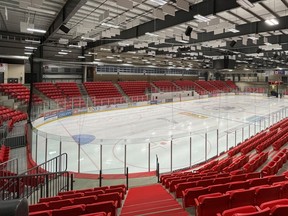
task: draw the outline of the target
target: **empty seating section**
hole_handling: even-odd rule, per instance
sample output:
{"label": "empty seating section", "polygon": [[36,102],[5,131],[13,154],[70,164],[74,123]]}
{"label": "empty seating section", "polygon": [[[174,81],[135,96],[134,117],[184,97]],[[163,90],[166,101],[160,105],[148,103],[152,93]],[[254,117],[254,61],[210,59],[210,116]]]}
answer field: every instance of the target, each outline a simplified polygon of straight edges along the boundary
{"label": "empty seating section", "polygon": [[265,93],[266,91],[264,87],[245,87],[244,90],[245,92],[254,93]]}
{"label": "empty seating section", "polygon": [[[278,184],[268,185],[259,185],[255,187],[248,189],[244,188],[240,189],[223,192],[219,192],[209,193],[205,192],[205,188],[199,189],[194,188],[194,193],[191,193],[191,199],[189,199],[187,203],[191,206],[195,206],[197,216],[230,216],[239,215],[235,213],[242,213],[265,212],[269,216],[273,215],[273,212],[285,212],[284,209],[286,210],[286,215],[287,215],[288,203],[287,194],[283,193],[284,188],[283,184],[279,184],[279,181]],[[276,211],[274,208],[277,206],[282,206]],[[278,216],[278,214],[274,213],[275,216]],[[203,193],[199,193],[199,191],[203,191]],[[287,185],[288,181],[285,181]],[[285,214],[280,214],[284,216]]]}
{"label": "empty seating section", "polygon": [[126,95],[130,98],[132,102],[143,101],[147,101],[148,99],[148,95],[147,97],[146,93],[151,90],[151,86],[150,86],[149,82],[145,81],[120,81],[118,83]]}
{"label": "empty seating section", "polygon": [[202,95],[207,94],[207,91],[203,88],[194,82],[189,80],[178,80],[174,82],[176,83],[175,84],[179,86],[182,90],[192,90],[192,89],[196,91],[199,95]]}
{"label": "empty seating section", "polygon": [[237,90],[238,88],[234,82],[230,80],[227,80],[226,83],[231,89]]}
{"label": "empty seating section", "polygon": [[35,88],[42,93],[47,97],[53,100],[58,99],[63,99],[64,97],[64,96],[61,91],[61,90],[56,87],[53,83],[45,83],[41,82],[43,83],[34,83]]}
{"label": "empty seating section", "polygon": [[[22,84],[14,83],[12,84],[8,83],[6,84],[0,84],[0,92],[2,92],[2,94],[7,95],[12,98],[25,103],[28,104],[30,99],[30,90],[23,85]],[[36,104],[42,103],[42,99],[36,95],[34,93],[32,96],[32,102]]]}
{"label": "empty seating section", "polygon": [[116,216],[117,214],[117,208],[122,207],[122,201],[126,193],[126,185],[116,185],[114,186],[110,186],[78,190],[62,192],[59,193],[58,196],[45,198],[40,198],[39,203],[29,206],[29,216],[34,215],[43,215],[43,212],[50,216],[66,216],[90,215],[90,216],[94,215],[103,216],[107,215]]}
{"label": "empty seating section", "polygon": [[160,91],[165,92],[171,92],[176,91],[178,90],[177,86],[176,86],[170,81],[154,81],[153,83]]}
{"label": "empty seating section", "polygon": [[206,90],[207,92],[212,93],[217,93],[221,92],[218,88],[212,85],[208,82],[207,81],[203,81],[199,80],[200,81],[195,81],[196,85],[197,84]]}
{"label": "empty seating section", "polygon": [[272,161],[269,162],[261,171],[261,172],[263,176],[267,176],[277,174],[277,173],[281,167],[282,169],[283,164],[287,162],[288,154],[288,153],[287,149],[281,149],[283,150],[279,150],[279,152],[273,157]]}
{"label": "empty seating section", "polygon": [[20,122],[24,120],[27,120],[27,113],[24,113],[20,111],[11,109],[3,106],[0,106],[0,127],[5,124],[7,124],[8,131],[12,131],[13,128],[15,123]]}
{"label": "empty seating section", "polygon": [[84,85],[89,96],[91,100],[95,106],[99,105],[103,105],[114,104],[124,103],[125,101],[121,94],[112,82],[85,82]]}
{"label": "empty seating section", "polygon": [[[0,163],[1,163],[5,162],[9,160],[10,148],[5,146],[6,145],[2,145],[0,148]],[[10,172],[8,171],[2,171],[2,167],[0,167],[0,177],[3,176],[5,176],[10,175]],[[12,176],[13,174],[11,172]]]}
{"label": "empty seating section", "polygon": [[54,83],[56,84],[50,83],[35,83],[35,88],[49,98],[56,101],[59,105],[61,107],[65,107],[66,109],[77,108],[86,106],[86,104],[83,99],[79,89],[76,83],[74,82],[70,82],[72,83]]}
{"label": "empty seating section", "polygon": [[62,92],[66,97],[66,108],[76,108],[83,107],[86,105],[83,99],[79,89],[76,83],[74,82],[70,82],[72,83],[55,83],[55,84]]}
{"label": "empty seating section", "polygon": [[240,144],[235,147],[228,152],[228,156],[232,156],[240,152],[243,154],[246,154],[252,150],[256,149],[258,153],[262,152],[263,150],[272,145],[275,150],[276,150],[283,146],[286,142],[287,136],[283,136],[288,132],[288,118],[286,118],[271,126],[265,130],[244,141]]}
{"label": "empty seating section", "polygon": [[249,155],[242,155],[238,157],[234,159],[233,158],[233,163],[230,164],[230,165],[223,168],[223,172],[228,172],[230,173],[231,171],[239,169],[243,167],[249,160]]}
{"label": "empty seating section", "polygon": [[224,92],[231,92],[231,88],[223,81],[217,80],[213,80],[215,81],[208,81],[210,85],[211,84],[213,86],[214,86],[220,90]]}
{"label": "empty seating section", "polygon": [[257,154],[255,158],[254,158],[243,166],[243,170],[247,173],[248,172],[253,172],[266,162],[266,161],[268,158],[268,152],[262,152],[259,154]]}

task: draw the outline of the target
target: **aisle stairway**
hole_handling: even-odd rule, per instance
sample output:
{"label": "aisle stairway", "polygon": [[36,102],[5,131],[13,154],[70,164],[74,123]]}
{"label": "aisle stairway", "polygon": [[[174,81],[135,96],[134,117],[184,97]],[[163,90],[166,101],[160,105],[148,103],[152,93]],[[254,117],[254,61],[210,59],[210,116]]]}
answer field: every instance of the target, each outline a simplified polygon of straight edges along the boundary
{"label": "aisle stairway", "polygon": [[155,216],[176,216],[174,215],[181,216],[187,216],[189,215],[171,195],[159,184],[154,184],[154,185],[139,187],[130,189],[127,196],[126,200],[121,212],[121,216],[135,216],[139,215],[144,216],[144,215]]}

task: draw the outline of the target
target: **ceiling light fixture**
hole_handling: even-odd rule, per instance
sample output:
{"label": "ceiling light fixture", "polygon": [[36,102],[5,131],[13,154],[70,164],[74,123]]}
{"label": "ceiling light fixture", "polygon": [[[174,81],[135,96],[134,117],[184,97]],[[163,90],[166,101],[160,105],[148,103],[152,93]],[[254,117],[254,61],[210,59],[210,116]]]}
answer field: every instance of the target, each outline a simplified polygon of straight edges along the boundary
{"label": "ceiling light fixture", "polygon": [[252,8],[256,5],[252,4],[249,0],[236,0],[237,3],[244,8],[248,9],[251,8]]}
{"label": "ceiling light fixture", "polygon": [[58,54],[63,55],[67,55],[69,53],[65,52],[58,52]]}
{"label": "ceiling light fixture", "polygon": [[168,2],[164,0],[149,0],[152,2],[162,6],[166,4]]}
{"label": "ceiling light fixture", "polygon": [[84,59],[86,57],[84,56],[78,56],[79,59]]}
{"label": "ceiling light fixture", "polygon": [[101,23],[102,27],[103,26],[114,28],[120,28],[120,26],[115,25],[107,23]]}
{"label": "ceiling light fixture", "polygon": [[61,52],[65,52],[70,53],[73,51],[69,50],[61,50]]}
{"label": "ceiling light fixture", "polygon": [[32,50],[36,50],[38,48],[34,47],[25,47],[25,49]]}
{"label": "ceiling light fixture", "polygon": [[205,17],[199,14],[195,15],[194,14],[194,18],[198,20],[198,21],[205,22],[209,22],[211,19]]}
{"label": "ceiling light fixture", "polygon": [[101,51],[111,51],[111,49],[107,48],[100,48]]}
{"label": "ceiling light fixture", "polygon": [[234,28],[231,28],[229,29],[226,30],[233,33],[237,33],[240,32],[240,31]]}
{"label": "ceiling light fixture", "polygon": [[159,35],[153,33],[147,32],[146,31],[145,35],[153,37],[159,37]]}
{"label": "ceiling light fixture", "polygon": [[33,7],[29,6],[28,5],[27,9],[30,10],[42,13],[51,14],[49,15],[54,15],[57,13],[55,11],[47,10]]}
{"label": "ceiling light fixture", "polygon": [[33,53],[29,52],[24,52],[25,55],[31,55]]}
{"label": "ceiling light fixture", "polygon": [[36,43],[40,44],[42,42],[39,40],[37,40],[25,39],[25,42]]}
{"label": "ceiling light fixture", "polygon": [[27,28],[27,31],[39,33],[46,33],[46,30],[37,29],[33,28]]}
{"label": "ceiling light fixture", "polygon": [[81,39],[83,40],[96,41],[96,39],[95,38],[91,38],[82,36]]}
{"label": "ceiling light fixture", "polygon": [[274,26],[279,24],[278,20],[274,19],[268,19],[270,20],[265,20],[265,23],[271,26]]}
{"label": "ceiling light fixture", "polygon": [[81,46],[73,44],[70,44],[69,47],[77,48],[81,48]]}

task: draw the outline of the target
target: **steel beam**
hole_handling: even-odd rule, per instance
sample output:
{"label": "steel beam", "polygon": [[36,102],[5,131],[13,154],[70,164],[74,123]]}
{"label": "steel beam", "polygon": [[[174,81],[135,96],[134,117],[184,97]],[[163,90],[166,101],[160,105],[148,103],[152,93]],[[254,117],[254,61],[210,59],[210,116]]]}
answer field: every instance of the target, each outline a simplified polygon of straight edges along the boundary
{"label": "steel beam", "polygon": [[43,37],[43,42],[45,42],[51,37],[59,30],[60,26],[67,23],[83,5],[85,5],[88,0],[68,0],[60,11],[55,19],[52,23],[51,25],[44,36]]}
{"label": "steel beam", "polygon": [[[129,29],[121,31],[120,35],[104,40],[100,40],[93,42],[88,43],[87,49],[107,44],[114,43],[118,41],[134,38],[136,38],[143,35],[147,32],[153,32],[158,31],[181,24],[194,20],[194,15],[201,14],[202,16],[206,16],[222,12],[240,7],[235,1],[225,1],[225,5],[222,0],[207,0],[202,2],[201,2],[190,7],[189,12],[184,11],[180,10],[176,12],[174,17],[172,16],[166,15],[164,20],[154,19],[150,21]],[[251,3],[256,3],[262,0],[250,0]]]}

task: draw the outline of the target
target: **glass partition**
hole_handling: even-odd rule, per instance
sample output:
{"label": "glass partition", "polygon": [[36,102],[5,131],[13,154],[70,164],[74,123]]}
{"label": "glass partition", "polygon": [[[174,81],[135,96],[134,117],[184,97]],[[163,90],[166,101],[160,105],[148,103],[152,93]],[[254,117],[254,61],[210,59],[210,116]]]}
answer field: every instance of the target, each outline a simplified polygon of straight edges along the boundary
{"label": "glass partition", "polygon": [[[141,129],[137,124],[137,129],[142,136],[134,138],[132,126],[123,123],[122,128],[126,134],[130,134],[129,138],[117,131],[118,139],[101,139],[74,135],[60,136],[45,132],[41,130],[41,125],[66,117],[79,114],[78,124],[83,124],[91,116],[80,114],[118,109],[117,113],[120,117],[115,118],[131,119],[129,111],[125,113],[118,111],[129,107],[142,106],[136,119],[132,119],[137,122],[152,106],[146,107],[148,98],[143,96],[132,97],[130,103],[118,98],[114,98],[107,100],[88,98],[65,100],[49,101],[33,107],[32,116],[37,123],[32,132],[32,140],[31,149],[33,159],[39,164],[44,162],[62,153],[68,153],[68,170],[76,172],[98,174],[101,169],[104,174],[124,174],[127,166],[130,173],[155,171],[157,157],[160,164],[160,173],[191,167],[198,163],[206,161],[235,146],[286,117],[287,109],[284,105],[278,109],[269,106],[269,113],[259,114],[261,110],[247,112],[250,116],[246,118],[238,117],[234,107],[225,105],[228,99],[217,98],[213,107],[206,106],[207,100],[205,96],[194,105],[200,107],[199,114],[183,108],[180,102],[178,107],[172,100],[185,101],[177,94],[167,92],[168,99],[161,101],[152,101],[163,106],[154,112],[152,117],[162,123],[161,129],[149,130],[153,126],[150,122]],[[199,124],[199,131],[196,125],[192,130],[190,127],[193,120]],[[161,116],[163,108],[167,110],[167,116]],[[215,124],[209,120],[214,117],[218,120]],[[102,112],[113,118],[112,112]],[[253,97],[248,103],[259,100]],[[215,92],[209,96],[219,95],[219,92]],[[212,127],[206,127],[211,123]],[[109,135],[110,131],[104,132]],[[181,122],[184,118],[185,123]]]}

